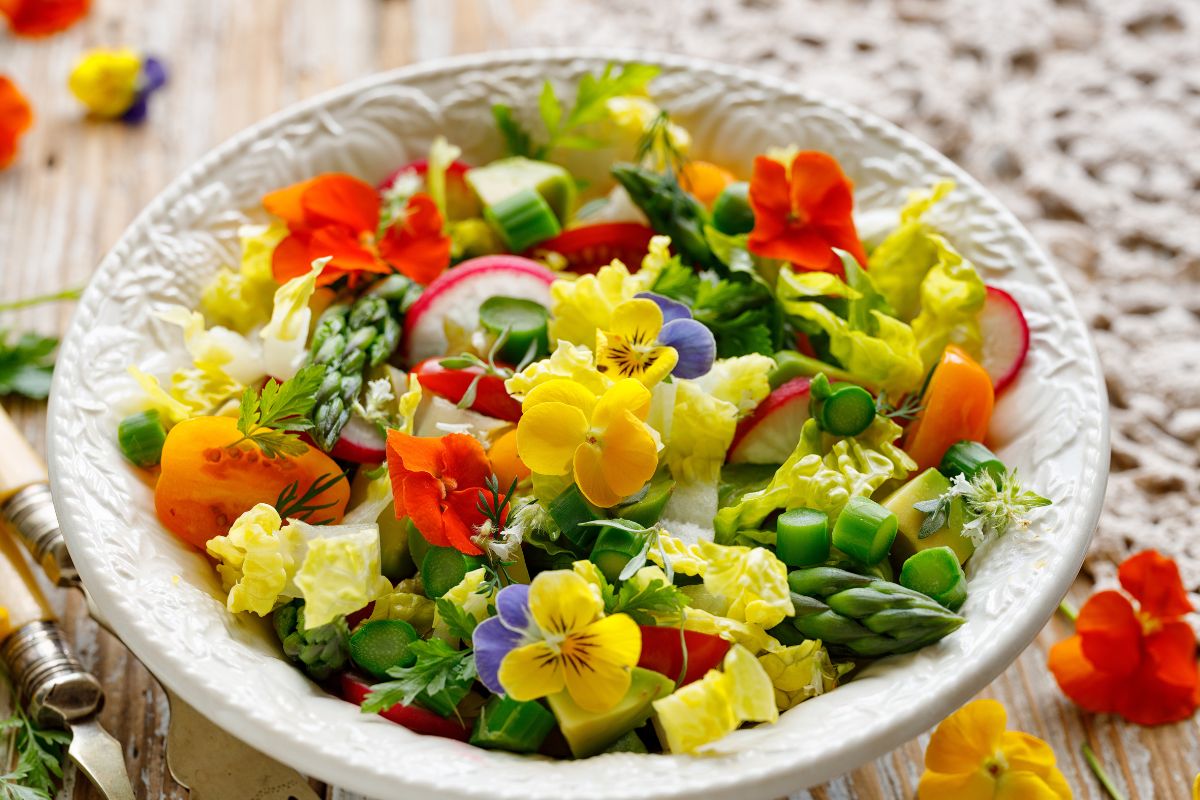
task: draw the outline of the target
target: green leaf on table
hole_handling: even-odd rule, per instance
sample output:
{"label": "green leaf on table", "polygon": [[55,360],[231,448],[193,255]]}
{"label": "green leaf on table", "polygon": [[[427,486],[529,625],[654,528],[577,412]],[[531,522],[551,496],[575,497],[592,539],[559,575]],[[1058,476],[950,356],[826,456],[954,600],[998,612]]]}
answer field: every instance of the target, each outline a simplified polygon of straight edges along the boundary
{"label": "green leaf on table", "polygon": [[54,363],[53,355],[58,343],[58,339],[31,333],[20,334],[14,341],[10,341],[10,332],[0,329],[0,396],[15,394],[33,399],[42,399],[48,396]]}

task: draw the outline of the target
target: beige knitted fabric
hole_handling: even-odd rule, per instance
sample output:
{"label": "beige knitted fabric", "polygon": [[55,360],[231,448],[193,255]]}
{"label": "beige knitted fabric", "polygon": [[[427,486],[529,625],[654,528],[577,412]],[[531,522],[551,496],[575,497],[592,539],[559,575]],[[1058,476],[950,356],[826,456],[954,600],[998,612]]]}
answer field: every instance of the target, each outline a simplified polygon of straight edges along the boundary
{"label": "beige knitted fabric", "polygon": [[925,139],[976,176],[1012,208],[1056,260],[1072,288],[1104,362],[1112,409],[1112,471],[1104,513],[1088,564],[1098,579],[1111,581],[1115,560],[1150,546],[1177,558],[1189,589],[1200,590],[1200,263],[1200,2],[1193,0],[598,0],[552,3],[524,34],[526,44],[643,47],[729,61],[787,77],[807,89],[837,97],[878,113]]}

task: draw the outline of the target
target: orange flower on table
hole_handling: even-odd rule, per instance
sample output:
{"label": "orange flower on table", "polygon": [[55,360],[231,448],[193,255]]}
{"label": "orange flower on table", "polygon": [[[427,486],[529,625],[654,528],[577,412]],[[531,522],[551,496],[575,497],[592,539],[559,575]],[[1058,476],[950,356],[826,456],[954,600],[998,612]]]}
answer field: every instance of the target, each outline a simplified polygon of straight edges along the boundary
{"label": "orange flower on table", "polygon": [[468,555],[478,555],[483,552],[472,540],[487,517],[478,509],[480,491],[493,470],[480,442],[466,434],[454,433],[439,437],[417,437],[390,429],[387,438],[387,458],[398,517],[408,516],[425,539],[433,545],[454,548]]}
{"label": "orange flower on table", "polygon": [[271,193],[262,198],[265,209],[282,218],[288,226],[289,234],[273,252],[274,277],[281,282],[307,273],[316,258],[332,257],[318,282],[324,286],[346,276],[400,272],[420,284],[428,284],[450,265],[451,240],[443,231],[443,219],[433,200],[424,193],[413,194],[401,216],[381,230],[381,199],[376,189],[366,182],[346,174],[330,172]]}
{"label": "orange flower on table", "polygon": [[1050,651],[1049,666],[1063,692],[1080,707],[1096,713],[1115,713],[1138,725],[1157,725],[1189,718],[1200,705],[1200,681],[1197,670],[1195,633],[1182,617],[1193,610],[1182,583],[1176,563],[1153,550],[1129,557],[1119,568],[1119,581],[1125,593],[1111,589],[1095,593],[1083,606],[1076,621],[1077,634],[1055,645]]}
{"label": "orange flower on table", "polygon": [[866,265],[866,254],[854,225],[852,184],[833,157],[819,151],[801,151],[795,155],[789,167],[767,156],[756,156],[749,188],[749,201],[754,213],[755,225],[748,238],[748,248],[753,253],[768,258],[785,260],[802,269],[842,273],[841,261],[832,249],[839,248],[852,254],[860,264]]}
{"label": "orange flower on table", "polygon": [[932,734],[925,756],[925,770],[918,785],[918,800],[1069,800],[1073,793],[1056,764],[1055,753],[1045,742],[1027,733],[1006,730],[1007,716],[1003,705],[995,700],[982,699],[968,703],[941,723]]}
{"label": "orange flower on table", "polygon": [[90,0],[0,0],[0,14],[7,18],[10,29],[15,35],[29,37],[47,36],[67,29],[89,12]]}
{"label": "orange flower on table", "polygon": [[0,75],[0,169],[7,167],[16,157],[19,138],[32,126],[34,117],[30,104],[14,83],[7,77]]}

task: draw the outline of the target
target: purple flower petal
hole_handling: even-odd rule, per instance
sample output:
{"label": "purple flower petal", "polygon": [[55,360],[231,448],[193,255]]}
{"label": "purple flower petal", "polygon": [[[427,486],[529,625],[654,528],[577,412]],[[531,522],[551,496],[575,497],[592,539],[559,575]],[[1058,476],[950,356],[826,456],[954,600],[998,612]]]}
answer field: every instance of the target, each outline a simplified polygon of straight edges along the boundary
{"label": "purple flower petal", "polygon": [[167,81],[167,72],[163,62],[152,56],[148,56],[143,59],[140,79],[142,91],[148,94],[162,87]]}
{"label": "purple flower petal", "polygon": [[664,325],[657,338],[659,344],[673,347],[678,353],[678,362],[672,372],[675,376],[686,379],[697,378],[709,372],[712,367],[716,354],[716,344],[712,332],[702,324],[691,319],[676,319]]}
{"label": "purple flower petal", "polygon": [[475,629],[472,636],[477,673],[480,679],[488,689],[497,694],[503,694],[504,690],[499,681],[498,672],[502,661],[507,654],[522,644],[523,635],[506,627],[498,617],[491,617],[480,623]]}
{"label": "purple flower petal", "polygon": [[499,619],[508,629],[521,633],[525,632],[530,626],[532,622],[529,609],[529,586],[525,584],[510,584],[499,591],[495,599],[495,603]]}
{"label": "purple flower petal", "polygon": [[692,319],[692,313],[687,305],[661,295],[650,292],[642,292],[635,295],[636,298],[650,299],[658,305],[662,311],[664,324],[679,319]]}
{"label": "purple flower petal", "polygon": [[139,91],[136,95],[133,103],[119,118],[122,122],[135,125],[144,121],[147,115],[148,108],[147,99],[149,94],[144,91]]}

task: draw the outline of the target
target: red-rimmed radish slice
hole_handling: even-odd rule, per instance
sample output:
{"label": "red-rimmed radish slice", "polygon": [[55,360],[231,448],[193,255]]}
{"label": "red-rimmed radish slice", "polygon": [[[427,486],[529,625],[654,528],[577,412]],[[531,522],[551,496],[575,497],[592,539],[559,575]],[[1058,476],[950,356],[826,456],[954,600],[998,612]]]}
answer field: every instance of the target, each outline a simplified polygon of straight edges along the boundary
{"label": "red-rimmed radish slice", "polygon": [[348,422],[343,428],[338,439],[328,454],[337,459],[359,463],[380,463],[386,459],[386,439],[375,424],[369,422],[352,413]]}
{"label": "red-rimmed radish slice", "polygon": [[[446,173],[447,212],[451,219],[463,219],[479,216],[480,208],[477,198],[466,182],[466,174],[470,169],[469,165],[457,160],[451,162]],[[423,158],[401,166],[379,183],[377,188],[382,192],[390,188],[405,172],[411,172],[424,179],[428,171],[428,160]]]}
{"label": "red-rimmed radish slice", "polygon": [[616,222],[586,225],[568,230],[535,246],[528,254],[533,255],[543,252],[559,253],[566,261],[566,270],[584,274],[594,273],[615,259],[619,260],[632,272],[636,272],[648,250],[649,243],[654,234],[654,230],[644,224],[629,222]]}
{"label": "red-rimmed radish slice", "polygon": [[810,377],[797,377],[781,385],[770,393],[759,405],[751,415],[739,422],[727,459],[732,463],[781,464],[791,455],[800,439],[802,428],[809,418],[810,392]]}
{"label": "red-rimmed radish slice", "polygon": [[500,296],[531,300],[547,307],[551,305],[550,285],[555,279],[555,273],[535,261],[515,255],[491,255],[468,260],[444,273],[428,285],[406,315],[403,348],[408,365],[445,354],[449,343],[446,333],[447,326],[469,332],[479,329],[479,308],[489,297]]}
{"label": "red-rimmed radish slice", "polygon": [[997,394],[1014,381],[1027,355],[1030,341],[1029,327],[1019,305],[1011,295],[997,287],[988,286],[986,301],[979,317],[982,340],[982,356],[980,362],[991,378]]}

